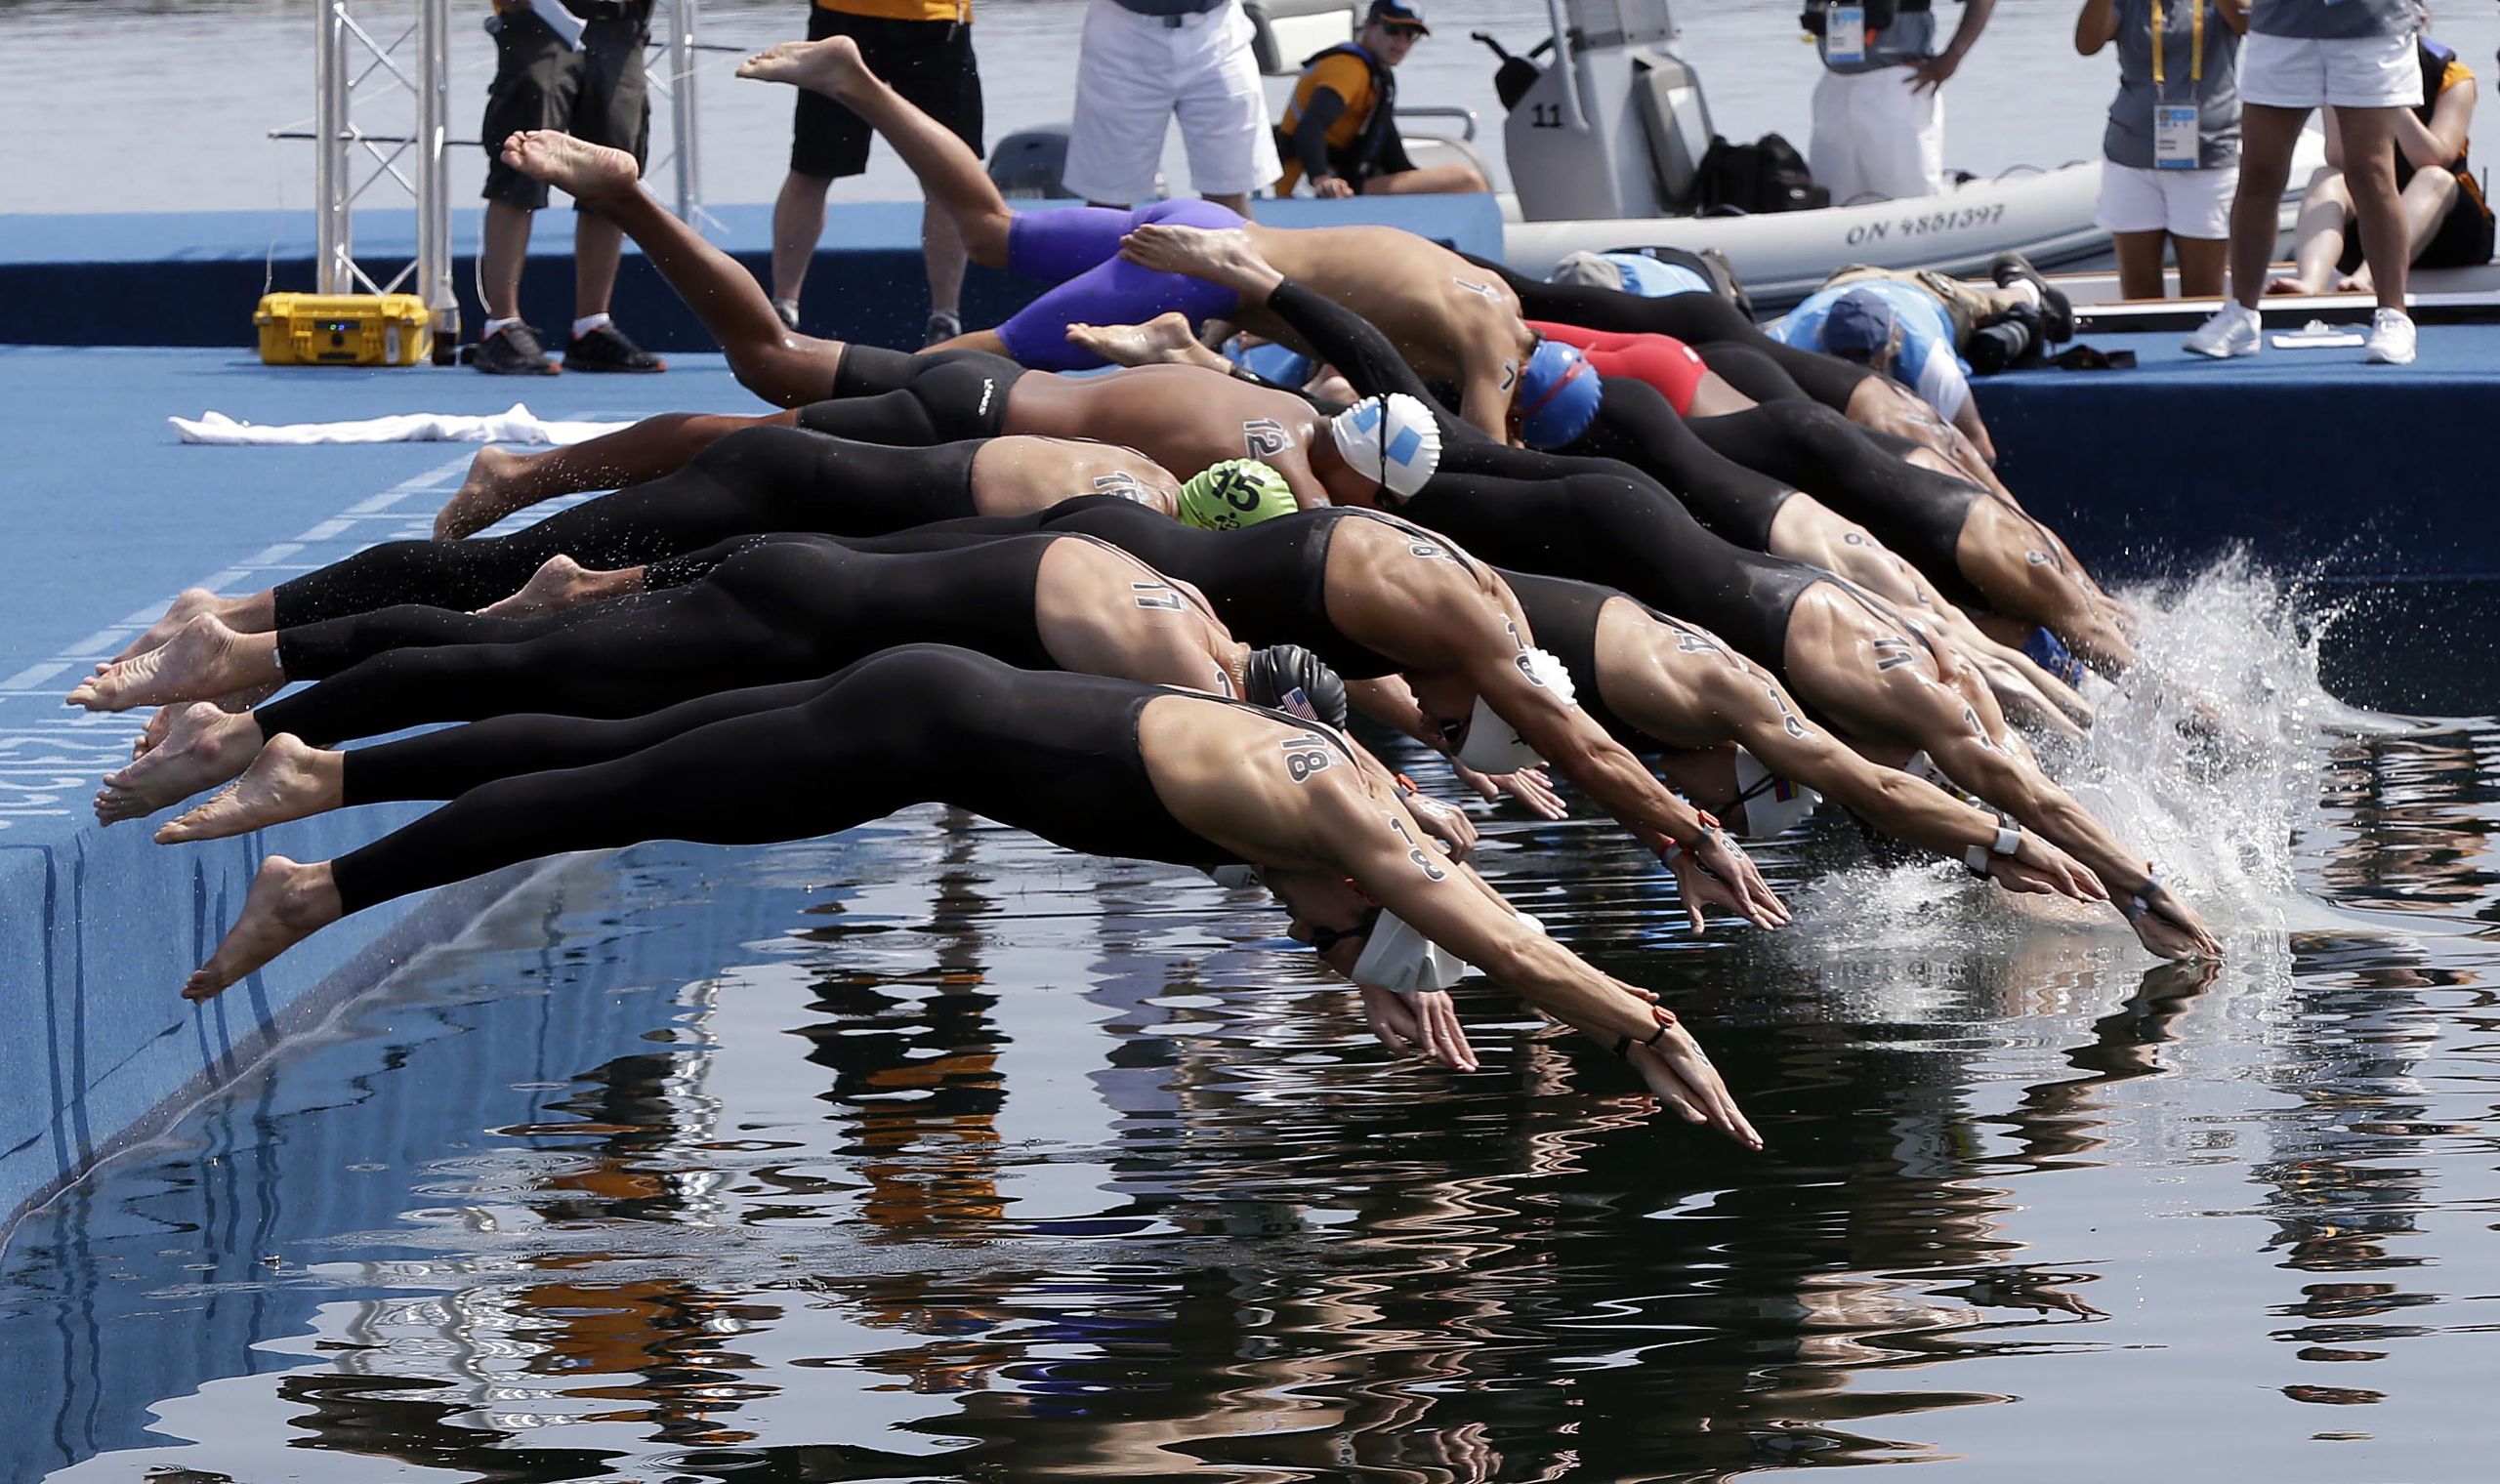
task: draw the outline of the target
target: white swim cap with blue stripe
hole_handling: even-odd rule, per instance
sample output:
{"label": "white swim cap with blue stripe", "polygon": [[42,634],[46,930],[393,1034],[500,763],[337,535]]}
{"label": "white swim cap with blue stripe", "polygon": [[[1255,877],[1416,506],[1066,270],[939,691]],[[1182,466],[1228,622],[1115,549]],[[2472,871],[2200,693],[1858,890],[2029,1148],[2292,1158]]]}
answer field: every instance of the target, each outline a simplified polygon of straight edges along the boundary
{"label": "white swim cap with blue stripe", "polygon": [[1422,489],[1436,471],[1440,452],[1440,433],[1430,409],[1417,398],[1403,392],[1368,397],[1330,420],[1329,427],[1339,452],[1350,467],[1400,496],[1412,496]]}

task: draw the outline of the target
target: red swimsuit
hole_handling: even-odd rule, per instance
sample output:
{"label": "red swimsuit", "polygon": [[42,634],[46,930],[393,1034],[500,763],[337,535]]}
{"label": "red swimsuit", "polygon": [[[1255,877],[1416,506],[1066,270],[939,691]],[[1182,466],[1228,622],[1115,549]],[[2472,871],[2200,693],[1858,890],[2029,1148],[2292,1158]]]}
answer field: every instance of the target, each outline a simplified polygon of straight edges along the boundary
{"label": "red swimsuit", "polygon": [[1604,377],[1620,376],[1648,383],[1664,395],[1679,416],[1686,415],[1707,367],[1695,351],[1680,340],[1660,334],[1606,332],[1549,322],[1528,321],[1529,328],[1539,336],[1581,348],[1592,367]]}

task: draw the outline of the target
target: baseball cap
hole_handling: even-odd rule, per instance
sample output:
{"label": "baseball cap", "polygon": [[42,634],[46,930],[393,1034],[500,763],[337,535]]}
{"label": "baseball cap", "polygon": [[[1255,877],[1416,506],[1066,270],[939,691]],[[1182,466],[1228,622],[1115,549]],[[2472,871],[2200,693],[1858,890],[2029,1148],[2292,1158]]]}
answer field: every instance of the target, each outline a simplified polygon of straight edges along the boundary
{"label": "baseball cap", "polygon": [[1373,0],[1366,15],[1366,23],[1383,22],[1394,25],[1410,27],[1419,34],[1426,35],[1430,33],[1417,0]]}
{"label": "baseball cap", "polygon": [[1832,305],[1823,322],[1821,338],[1824,350],[1851,359],[1871,360],[1890,343],[1895,327],[1894,308],[1880,295],[1862,288],[1844,295]]}

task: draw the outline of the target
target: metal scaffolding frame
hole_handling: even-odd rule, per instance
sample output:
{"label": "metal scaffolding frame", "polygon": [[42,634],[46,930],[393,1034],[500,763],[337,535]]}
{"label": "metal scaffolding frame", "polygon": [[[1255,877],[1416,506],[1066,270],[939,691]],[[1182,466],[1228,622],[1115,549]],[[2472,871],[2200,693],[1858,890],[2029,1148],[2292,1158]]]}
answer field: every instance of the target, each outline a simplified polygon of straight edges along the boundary
{"label": "metal scaffolding frame", "polygon": [[[272,130],[272,137],[314,141],[315,287],[320,294],[399,293],[411,283],[427,307],[439,348],[452,347],[459,337],[460,314],[451,273],[449,161],[453,146],[477,147],[479,142],[449,137],[450,0],[320,0],[315,12],[314,114],[310,126]],[[662,56],[649,69],[649,89],[666,103],[667,146],[646,168],[646,180],[668,166],[678,216],[692,224],[704,220],[700,189],[696,58],[699,0],[659,0],[652,19],[652,45]],[[385,279],[368,270],[354,253],[354,218],[358,201],[385,178],[397,184],[417,206],[417,255]],[[367,21],[381,13],[414,10],[387,43]],[[386,109],[404,117],[412,104],[413,121],[369,130],[358,112],[378,123]]]}

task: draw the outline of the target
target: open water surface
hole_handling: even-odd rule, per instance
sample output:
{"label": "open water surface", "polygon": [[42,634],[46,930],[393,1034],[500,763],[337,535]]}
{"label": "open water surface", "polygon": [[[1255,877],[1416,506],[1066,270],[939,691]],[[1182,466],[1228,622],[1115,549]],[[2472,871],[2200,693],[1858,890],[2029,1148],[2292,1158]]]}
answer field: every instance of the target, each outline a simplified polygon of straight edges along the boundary
{"label": "open water surface", "polygon": [[652,845],[553,875],[215,1102],[21,1224],[0,1271],[1,1473],[68,1479],[1229,1480],[1699,1480],[1763,1469],[1907,1463],[1937,1480],[2484,1480],[2500,1439],[2489,1378],[2500,1306],[2500,1037],[2492,721],[2411,721],[2344,708],[2316,683],[2315,633],[2381,624],[2228,565],[2159,597],[2152,666],[2224,703],[2242,735],[2183,743],[2164,694],[2120,695],[2067,776],[2181,877],[2230,945],[2219,973],[2154,965],[2116,926],[2034,919],[1942,866],[1881,872],[1836,830],[1762,852],[1800,920],[1775,935],[1724,927],[1688,939],[1657,871],[1598,823],[1491,823],[1487,870],[1569,944],[1688,1013],[1771,1142],[1753,1157],[1656,1116],[1610,1060],[1531,1025],[1479,981],[1461,992],[1486,1067],[1463,1077],[1392,1061],[1257,899],[1166,868],[1074,857],[989,825],[926,809],[838,840],[738,853]]}

